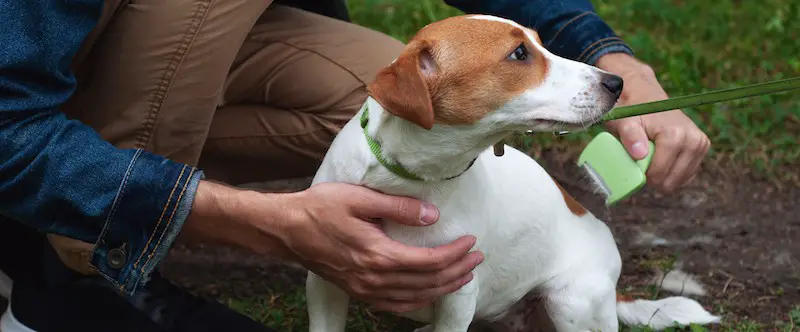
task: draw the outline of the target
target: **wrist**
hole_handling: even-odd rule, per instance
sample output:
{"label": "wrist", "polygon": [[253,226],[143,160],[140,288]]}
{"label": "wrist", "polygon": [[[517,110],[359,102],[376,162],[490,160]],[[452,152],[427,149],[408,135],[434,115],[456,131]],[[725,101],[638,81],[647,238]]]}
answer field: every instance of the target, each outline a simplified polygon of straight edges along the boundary
{"label": "wrist", "polygon": [[626,53],[610,53],[600,57],[596,62],[596,66],[599,68],[624,77],[633,75],[642,76],[650,76],[655,77],[654,72],[650,66],[640,61],[634,57]]}
{"label": "wrist", "polygon": [[276,231],[280,229],[279,225],[286,221],[286,212],[282,203],[284,194],[270,194],[240,189],[221,184],[208,181],[200,181],[190,214],[181,232],[181,241],[188,243],[203,243],[226,246],[241,249],[261,255],[273,255],[278,254],[279,242],[276,237]]}

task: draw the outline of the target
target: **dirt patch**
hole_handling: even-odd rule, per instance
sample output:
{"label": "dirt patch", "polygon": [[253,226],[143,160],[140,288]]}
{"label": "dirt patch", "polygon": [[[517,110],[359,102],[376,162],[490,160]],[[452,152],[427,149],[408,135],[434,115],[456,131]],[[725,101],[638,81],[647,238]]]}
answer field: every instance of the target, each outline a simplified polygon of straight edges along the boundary
{"label": "dirt patch", "polygon": [[747,319],[770,325],[776,320],[786,320],[787,313],[795,306],[800,305],[800,204],[800,189],[793,185],[779,188],[773,183],[757,179],[743,172],[735,172],[715,164],[709,166],[691,183],[675,195],[665,196],[646,188],[631,199],[609,209],[575,176],[576,169],[571,162],[558,162],[563,159],[550,156],[545,166],[568,190],[611,227],[617,239],[623,259],[623,274],[619,283],[620,287],[643,287],[655,276],[652,266],[664,261],[675,260],[682,270],[694,275],[706,288],[708,295],[699,301],[715,312],[727,315],[729,319]]}
{"label": "dirt patch", "polygon": [[[782,188],[770,183],[716,164],[709,166],[688,186],[674,196],[664,196],[646,188],[629,200],[607,209],[599,198],[591,192],[572,161],[573,155],[546,153],[539,159],[564,188],[611,227],[617,239],[624,262],[623,274],[619,286],[634,295],[647,296],[643,291],[654,276],[654,267],[670,262],[696,277],[705,287],[708,295],[698,300],[716,314],[726,315],[725,320],[750,320],[769,325],[776,320],[786,320],[786,314],[795,306],[800,304],[800,216],[800,189],[793,185]],[[218,298],[244,298],[302,287],[305,273],[302,267],[286,265],[226,250],[206,248],[198,250],[176,248],[163,268],[165,275],[196,292]],[[301,190],[309,184],[307,179],[268,184],[265,189],[271,191],[288,191]]]}

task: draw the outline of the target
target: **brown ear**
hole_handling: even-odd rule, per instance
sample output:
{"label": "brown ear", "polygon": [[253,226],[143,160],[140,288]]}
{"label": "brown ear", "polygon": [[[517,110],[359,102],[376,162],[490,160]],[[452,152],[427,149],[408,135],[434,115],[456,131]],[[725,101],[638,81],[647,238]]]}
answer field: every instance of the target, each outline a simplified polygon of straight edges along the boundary
{"label": "brown ear", "polygon": [[380,71],[373,82],[369,84],[367,88],[370,95],[375,99],[389,112],[399,117],[416,124],[426,129],[431,129],[434,123],[434,115],[429,84],[437,72],[436,64],[430,51],[430,44],[425,41],[414,40],[408,45],[394,63]]}

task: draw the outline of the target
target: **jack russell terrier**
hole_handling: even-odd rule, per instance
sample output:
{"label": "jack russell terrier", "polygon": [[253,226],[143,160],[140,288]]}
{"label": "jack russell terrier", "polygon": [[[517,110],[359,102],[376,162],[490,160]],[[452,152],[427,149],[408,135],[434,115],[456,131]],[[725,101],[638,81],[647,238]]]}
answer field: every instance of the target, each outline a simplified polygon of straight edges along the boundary
{"label": "jack russell terrier", "polygon": [[[431,247],[442,245],[468,234],[478,237],[475,247],[485,253],[485,260],[473,270],[474,278],[458,291],[442,297],[428,308],[399,315],[428,324],[417,331],[466,332],[475,321],[519,331],[531,331],[534,327],[520,325],[519,308],[527,294],[535,294],[546,316],[540,324],[556,331],[618,331],[619,321],[631,325],[646,325],[660,329],[679,324],[706,324],[720,321],[691,299],[679,296],[653,301],[618,298],[616,288],[621,269],[621,258],[610,229],[566,193],[533,158],[506,145],[504,155],[497,157],[490,148],[514,131],[552,132],[559,129],[580,130],[596,122],[614,106],[622,90],[622,79],[592,66],[556,56],[544,49],[536,32],[509,20],[487,15],[462,15],[433,23],[420,30],[394,62],[382,70],[368,87],[369,97],[357,115],[346,124],[334,140],[312,183],[341,182],[366,186],[386,194],[414,197],[435,204],[440,210],[440,220],[431,226],[414,227],[383,220],[383,229],[391,238],[414,246]],[[344,332],[349,296],[336,286],[309,271],[306,288],[311,331]]]}

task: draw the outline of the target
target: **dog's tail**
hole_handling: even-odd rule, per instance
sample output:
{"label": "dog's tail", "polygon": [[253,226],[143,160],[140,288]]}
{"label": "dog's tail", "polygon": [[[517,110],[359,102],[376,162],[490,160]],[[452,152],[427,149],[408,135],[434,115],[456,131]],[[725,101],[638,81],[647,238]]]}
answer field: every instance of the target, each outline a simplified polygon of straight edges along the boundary
{"label": "dog's tail", "polygon": [[720,322],[720,317],[712,315],[708,312],[697,302],[689,298],[680,296],[669,297],[658,300],[652,300],[634,299],[617,294],[617,314],[620,321],[627,326],[646,326],[658,330],[663,330],[667,328],[681,325],[686,326],[693,324],[704,325]]}

